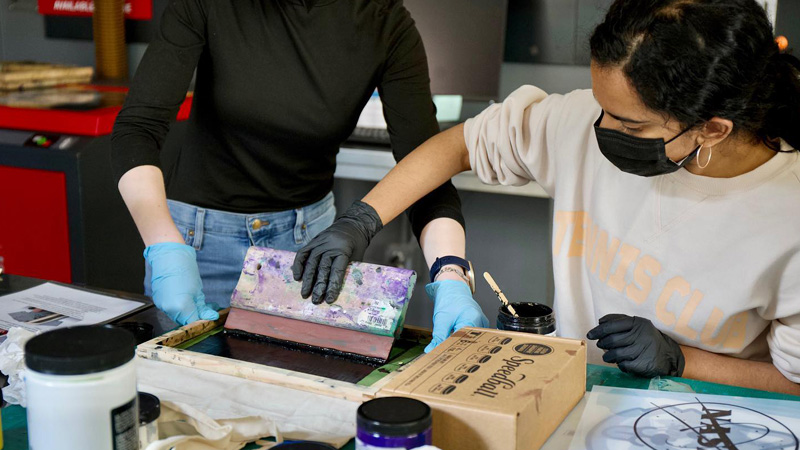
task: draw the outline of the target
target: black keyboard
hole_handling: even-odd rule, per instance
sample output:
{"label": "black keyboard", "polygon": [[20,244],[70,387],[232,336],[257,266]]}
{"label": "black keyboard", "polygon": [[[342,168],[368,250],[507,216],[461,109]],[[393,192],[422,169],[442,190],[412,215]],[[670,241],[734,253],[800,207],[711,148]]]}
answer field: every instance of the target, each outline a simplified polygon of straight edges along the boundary
{"label": "black keyboard", "polygon": [[391,146],[390,136],[387,129],[356,127],[353,132],[347,140],[347,142],[362,144],[385,146]]}
{"label": "black keyboard", "polygon": [[[347,138],[346,142],[357,144],[391,147],[390,136],[387,129],[377,128],[356,127],[351,135]],[[440,131],[446,130],[460,123],[461,122],[439,122]]]}

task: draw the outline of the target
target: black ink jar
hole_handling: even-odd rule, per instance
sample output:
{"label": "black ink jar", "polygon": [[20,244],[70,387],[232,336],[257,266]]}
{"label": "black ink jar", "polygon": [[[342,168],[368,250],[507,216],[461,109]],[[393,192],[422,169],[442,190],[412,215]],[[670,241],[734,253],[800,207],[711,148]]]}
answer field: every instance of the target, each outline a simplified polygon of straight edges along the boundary
{"label": "black ink jar", "polygon": [[543,304],[531,302],[523,303],[510,303],[519,317],[516,317],[510,313],[505,305],[500,306],[497,318],[497,329],[502,330],[523,332],[542,335],[555,336],[556,329],[554,312],[552,308]]}

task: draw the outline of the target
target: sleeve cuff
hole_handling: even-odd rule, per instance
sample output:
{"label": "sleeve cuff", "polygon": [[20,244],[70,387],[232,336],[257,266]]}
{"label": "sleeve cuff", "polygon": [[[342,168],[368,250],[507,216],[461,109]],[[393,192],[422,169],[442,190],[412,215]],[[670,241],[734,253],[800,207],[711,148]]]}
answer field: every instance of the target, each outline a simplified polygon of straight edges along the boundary
{"label": "sleeve cuff", "polygon": [[466,230],[465,220],[461,211],[461,202],[457,191],[450,181],[449,181],[421,199],[410,208],[409,207],[408,213],[415,236],[419,241],[423,228],[434,219],[443,218],[449,218],[455,220]]}

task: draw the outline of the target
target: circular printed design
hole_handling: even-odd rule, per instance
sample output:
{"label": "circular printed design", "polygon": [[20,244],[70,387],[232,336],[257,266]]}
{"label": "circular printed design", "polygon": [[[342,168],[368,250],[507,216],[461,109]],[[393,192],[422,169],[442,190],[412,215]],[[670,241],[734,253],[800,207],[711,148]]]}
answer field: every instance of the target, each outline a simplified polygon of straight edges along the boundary
{"label": "circular printed design", "polygon": [[518,353],[530,356],[537,356],[546,355],[553,352],[553,348],[549,346],[543,344],[533,343],[525,343],[514,346],[514,350]]}
{"label": "circular printed design", "polygon": [[634,432],[639,441],[649,448],[657,450],[698,449],[779,450],[798,450],[798,438],[789,428],[777,420],[765,414],[750,408],[730,404],[698,401],[657,407],[641,415],[634,423]]}

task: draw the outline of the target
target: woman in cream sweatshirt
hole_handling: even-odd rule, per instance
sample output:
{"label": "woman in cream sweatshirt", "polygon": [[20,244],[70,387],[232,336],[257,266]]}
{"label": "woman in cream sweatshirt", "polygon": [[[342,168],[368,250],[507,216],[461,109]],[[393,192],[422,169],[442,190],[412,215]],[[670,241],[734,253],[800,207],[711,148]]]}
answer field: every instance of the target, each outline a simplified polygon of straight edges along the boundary
{"label": "woman in cream sweatshirt", "polygon": [[364,200],[385,223],[457,173],[471,169],[487,184],[523,185],[535,179],[554,199],[553,253],[556,316],[561,337],[597,339],[589,354],[589,361],[617,364],[622,370],[643,376],[671,375],[800,394],[800,230],[800,127],[800,60],[778,50],[767,15],[755,0],[617,0],[591,38],[593,89],[552,96],[535,87],[524,86],[464,124],[432,138],[403,160]]}

